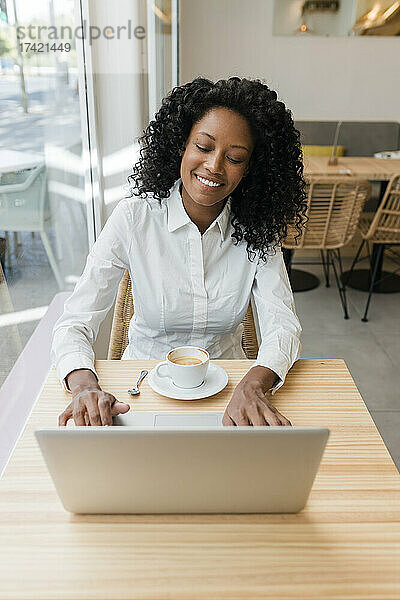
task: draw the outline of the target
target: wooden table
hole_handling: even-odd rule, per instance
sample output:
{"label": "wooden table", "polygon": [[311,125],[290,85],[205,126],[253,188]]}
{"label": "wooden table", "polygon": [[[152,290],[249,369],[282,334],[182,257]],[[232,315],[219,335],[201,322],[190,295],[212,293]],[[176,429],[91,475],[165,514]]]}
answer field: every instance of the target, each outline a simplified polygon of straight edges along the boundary
{"label": "wooden table", "polygon": [[[400,597],[400,477],[342,359],[304,359],[296,362],[283,387],[275,396],[275,404],[296,426],[311,425],[329,427],[332,433],[306,508],[297,515],[72,515],[64,510],[56,494],[33,435],[34,429],[56,426],[58,415],[70,400],[52,371],[0,483],[0,599],[158,599],[268,598],[273,600],[286,599],[381,599],[394,600]],[[139,398],[132,400],[126,392],[141,369],[153,366],[157,361],[98,361],[97,366],[102,386],[121,400],[131,402],[137,410],[223,410],[235,386],[249,367],[251,361],[214,361],[225,367],[230,376],[226,390],[206,400],[183,402],[166,399],[152,392],[145,379]],[[116,461],[129,460],[124,456],[115,456]]]}
{"label": "wooden table", "polygon": [[310,176],[314,177],[319,176],[323,177],[331,175],[339,175],[346,174],[358,177],[362,177],[371,181],[389,181],[393,175],[400,174],[400,159],[380,159],[372,157],[356,157],[350,156],[342,157],[338,157],[338,164],[335,166],[328,166],[329,157],[309,157],[304,159],[304,173],[306,177]]}

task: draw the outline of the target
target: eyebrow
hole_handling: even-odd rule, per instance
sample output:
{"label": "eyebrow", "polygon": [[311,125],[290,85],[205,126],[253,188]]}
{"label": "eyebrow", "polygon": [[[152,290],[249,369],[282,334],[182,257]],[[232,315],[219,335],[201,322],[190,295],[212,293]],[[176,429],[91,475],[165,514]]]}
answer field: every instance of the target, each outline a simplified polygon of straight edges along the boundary
{"label": "eyebrow", "polygon": [[[197,133],[199,134],[203,134],[207,136],[214,141],[216,141],[214,137],[211,134],[201,131]],[[234,148],[239,148],[243,149],[247,151],[249,151],[247,147],[240,145],[232,145],[229,147]]]}

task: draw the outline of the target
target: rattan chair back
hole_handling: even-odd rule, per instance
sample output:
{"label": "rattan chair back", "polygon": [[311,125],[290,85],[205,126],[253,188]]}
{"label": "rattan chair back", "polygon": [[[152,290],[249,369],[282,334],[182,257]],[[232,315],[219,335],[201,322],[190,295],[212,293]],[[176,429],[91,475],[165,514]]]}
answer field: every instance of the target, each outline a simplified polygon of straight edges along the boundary
{"label": "rattan chair back", "polygon": [[283,243],[284,247],[288,249],[310,249],[331,250],[340,248],[347,244],[354,237],[363,207],[371,192],[371,185],[367,180],[345,176],[340,177],[330,177],[311,179],[308,184],[307,209],[308,220],[303,228],[300,236],[296,240],[297,230],[291,226],[288,230],[288,234]]}
{"label": "rattan chair back", "polygon": [[[129,342],[128,335],[129,325],[134,312],[132,293],[132,282],[128,270],[126,270],[120,283],[115,305],[108,354],[108,360],[117,360],[121,359],[123,353]],[[248,359],[256,359],[258,351],[258,344],[253,314],[250,303],[243,321],[244,329],[242,340],[242,345],[245,353]]]}
{"label": "rattan chair back", "polygon": [[400,244],[400,175],[397,175],[392,178],[387,187],[385,194],[367,231],[362,228],[362,232],[363,238],[374,243],[380,244],[391,245]]}

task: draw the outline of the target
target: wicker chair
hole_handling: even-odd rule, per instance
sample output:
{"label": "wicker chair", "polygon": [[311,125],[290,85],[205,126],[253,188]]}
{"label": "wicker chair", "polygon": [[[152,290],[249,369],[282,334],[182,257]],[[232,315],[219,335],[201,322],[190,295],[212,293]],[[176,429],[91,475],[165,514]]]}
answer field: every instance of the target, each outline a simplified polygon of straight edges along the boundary
{"label": "wicker chair", "polygon": [[[389,254],[387,257],[397,264],[400,256],[389,247],[400,244],[400,176],[396,175],[390,180],[383,198],[371,222],[368,218],[360,218],[359,227],[363,239],[359,247],[351,267],[345,279],[345,283],[349,282],[355,265],[360,260],[359,257],[364,246],[366,243],[368,250],[368,256],[370,259],[370,272],[369,276],[370,280],[369,292],[364,314],[362,321],[367,322],[367,316],[372,294],[377,285],[381,282],[389,278],[400,269],[389,274],[385,274],[384,277],[377,279],[378,267],[382,265],[385,248],[395,257],[395,261]],[[371,261],[371,256],[369,247],[370,243],[379,245],[373,261]]]}
{"label": "wicker chair", "polygon": [[348,312],[345,287],[339,278],[342,274],[342,263],[339,249],[349,243],[356,231],[363,207],[371,192],[370,182],[360,179],[346,176],[311,179],[308,185],[307,214],[308,220],[299,238],[296,239],[297,232],[295,228],[291,227],[283,243],[284,248],[288,250],[303,249],[319,249],[325,276],[326,286],[330,287],[330,266],[332,266],[344,313],[344,318],[348,319]]}
{"label": "wicker chair", "polygon": [[[126,270],[120,283],[115,305],[108,354],[108,360],[119,360],[128,344],[128,333],[130,321],[134,311],[132,293],[132,283],[128,271]],[[244,319],[243,318],[244,330],[242,340],[242,345],[245,353],[248,359],[256,359],[258,351],[258,344],[251,303],[249,306]]]}

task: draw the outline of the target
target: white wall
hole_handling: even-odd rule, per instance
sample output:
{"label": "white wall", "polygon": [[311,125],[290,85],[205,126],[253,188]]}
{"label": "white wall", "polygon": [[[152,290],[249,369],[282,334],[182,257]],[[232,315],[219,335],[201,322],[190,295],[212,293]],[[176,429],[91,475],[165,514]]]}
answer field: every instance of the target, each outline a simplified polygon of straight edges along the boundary
{"label": "white wall", "polygon": [[296,120],[389,120],[400,121],[400,38],[342,37],[322,37],[272,36],[273,16],[273,0],[190,0],[181,0],[180,9],[181,18],[180,25],[180,83],[184,83],[201,74],[214,80],[234,75],[262,78],[273,88],[292,111]]}

